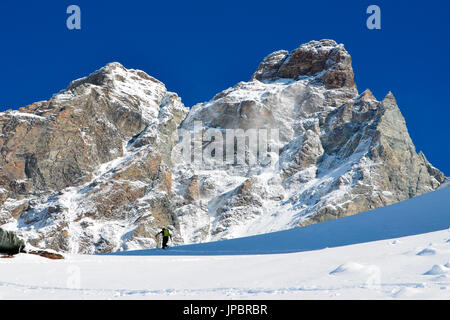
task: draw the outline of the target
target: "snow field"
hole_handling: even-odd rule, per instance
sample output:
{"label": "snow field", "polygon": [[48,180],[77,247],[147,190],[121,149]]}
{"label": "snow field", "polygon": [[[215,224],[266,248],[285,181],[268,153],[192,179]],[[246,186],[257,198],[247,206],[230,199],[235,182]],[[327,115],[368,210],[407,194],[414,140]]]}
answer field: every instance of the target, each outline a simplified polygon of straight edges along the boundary
{"label": "snow field", "polygon": [[[449,229],[430,233],[400,238],[326,249],[286,254],[210,256],[94,256],[71,255],[60,261],[49,260],[36,256],[22,254],[12,259],[0,259],[0,298],[6,299],[289,299],[450,299]],[[434,248],[434,254],[419,254],[426,248]]]}
{"label": "snow field", "polygon": [[166,251],[156,249],[124,252],[108,255],[67,255],[65,260],[50,260],[37,256],[21,254],[11,259],[0,259],[0,298],[7,299],[242,299],[450,299],[450,188],[446,188],[389,206],[349,217],[301,228],[244,238],[170,248]]}

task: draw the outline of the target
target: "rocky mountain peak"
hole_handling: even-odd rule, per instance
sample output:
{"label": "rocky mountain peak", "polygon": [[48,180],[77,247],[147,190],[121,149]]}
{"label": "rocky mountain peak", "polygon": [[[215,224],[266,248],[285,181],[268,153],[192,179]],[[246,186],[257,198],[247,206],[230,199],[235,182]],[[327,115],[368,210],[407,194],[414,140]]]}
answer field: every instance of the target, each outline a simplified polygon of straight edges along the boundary
{"label": "rocky mountain peak", "polygon": [[142,87],[158,87],[164,91],[166,86],[158,80],[150,76],[145,72],[140,70],[128,69],[118,62],[113,62],[108,64],[96,71],[85,77],[72,81],[65,91],[76,91],[76,89],[83,85],[92,85],[112,89],[114,88],[123,89],[124,86],[137,88]]}
{"label": "rocky mountain peak", "polygon": [[373,94],[370,89],[366,89],[365,91],[361,93],[359,99],[363,101],[375,101],[376,99],[374,95]]}
{"label": "rocky mountain peak", "polygon": [[396,99],[394,95],[390,90],[388,93],[382,101],[385,105],[397,105],[397,103]]}
{"label": "rocky mountain peak", "polygon": [[[83,78],[73,81],[68,87],[51,98],[11,112],[0,113],[0,226],[17,231],[34,247],[81,253],[95,253],[156,247],[154,236],[161,226],[171,226],[175,244],[224,239],[286,229],[355,214],[434,190],[446,181],[444,175],[430,164],[422,153],[417,154],[394,96],[390,93],[379,102],[368,88],[359,95],[354,82],[350,56],[343,46],[330,39],[307,42],[291,52],[281,50],[268,55],[261,63],[250,81],[242,82],[217,94],[212,100],[198,104],[191,109],[185,107],[176,93],[168,91],[163,83],[139,70],[128,69],[115,61]],[[173,157],[178,129],[184,129],[194,137],[195,152],[202,154],[216,144],[204,137],[211,127],[215,134],[246,130],[278,131],[278,136],[270,137],[270,156],[250,164],[211,166],[192,163],[181,157]],[[270,166],[267,159],[276,160],[276,165]],[[249,146],[244,146],[245,153],[253,152]],[[203,126],[193,133],[198,122]]]}
{"label": "rocky mountain peak", "polygon": [[351,57],[342,44],[338,44],[333,40],[326,39],[318,41],[311,41],[290,52],[283,50],[275,52],[267,56],[262,62],[252,77],[252,79],[261,80],[272,80],[279,78],[297,79],[303,76],[317,77],[323,83],[331,88],[339,88],[343,87],[356,88],[353,80],[354,76],[351,64]]}

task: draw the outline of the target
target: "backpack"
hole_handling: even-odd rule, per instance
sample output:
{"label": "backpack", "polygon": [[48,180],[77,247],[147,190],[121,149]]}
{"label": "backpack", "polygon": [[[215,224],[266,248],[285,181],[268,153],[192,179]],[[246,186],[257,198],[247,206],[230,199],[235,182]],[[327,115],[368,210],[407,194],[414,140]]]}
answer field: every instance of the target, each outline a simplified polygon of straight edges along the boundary
{"label": "backpack", "polygon": [[163,231],[163,236],[165,237],[169,237],[170,235],[170,233],[168,229],[164,228]]}

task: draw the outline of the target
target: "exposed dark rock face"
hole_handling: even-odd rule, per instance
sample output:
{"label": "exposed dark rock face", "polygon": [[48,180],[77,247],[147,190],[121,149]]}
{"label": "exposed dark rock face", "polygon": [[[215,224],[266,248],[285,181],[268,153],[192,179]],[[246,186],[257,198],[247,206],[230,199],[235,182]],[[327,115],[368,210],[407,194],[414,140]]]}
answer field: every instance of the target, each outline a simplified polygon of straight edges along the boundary
{"label": "exposed dark rock face", "polygon": [[355,87],[353,71],[351,65],[351,57],[342,45],[337,44],[334,40],[322,40],[320,41],[312,41],[303,45],[289,53],[285,50],[274,52],[265,58],[251,79],[261,80],[273,80],[277,78],[282,78],[297,79],[302,76],[314,76],[321,74],[319,78],[328,88],[337,88],[346,87],[351,88]]}
{"label": "exposed dark rock face", "polygon": [[0,228],[0,254],[13,255],[14,255],[20,252],[24,249],[25,245],[24,241],[21,239],[14,233],[10,231],[5,231]]}

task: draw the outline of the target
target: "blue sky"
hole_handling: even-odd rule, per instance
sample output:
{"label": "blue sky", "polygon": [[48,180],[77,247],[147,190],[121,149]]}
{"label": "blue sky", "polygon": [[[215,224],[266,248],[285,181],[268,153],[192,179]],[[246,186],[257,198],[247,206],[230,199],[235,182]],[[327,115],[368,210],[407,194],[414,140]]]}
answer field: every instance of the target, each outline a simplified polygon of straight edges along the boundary
{"label": "blue sky", "polygon": [[[109,62],[117,61],[129,68],[141,69],[165,83],[169,90],[177,92],[187,106],[210,99],[215,94],[241,81],[248,80],[260,62],[267,54],[280,49],[291,50],[308,41],[329,38],[344,44],[352,56],[356,82],[360,93],[368,87],[379,100],[391,90],[395,95],[417,149],[423,151],[432,164],[450,175],[449,125],[450,115],[448,99],[450,65],[449,23],[450,5],[445,0],[405,1],[356,0],[352,1],[289,1],[285,0],[271,1],[220,0],[208,1],[154,1],[150,0],[106,1],[64,0],[26,1],[1,0],[0,5],[0,56],[1,60],[0,95],[0,110],[15,109],[33,102],[50,98],[53,94],[66,87],[70,81],[88,74]],[[81,7],[81,30],[73,31],[66,29],[66,8],[73,3]],[[366,25],[366,7],[376,3],[381,9],[381,30],[367,30]]]}

